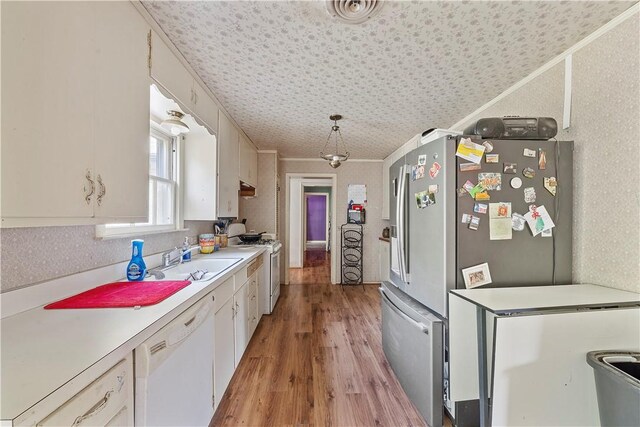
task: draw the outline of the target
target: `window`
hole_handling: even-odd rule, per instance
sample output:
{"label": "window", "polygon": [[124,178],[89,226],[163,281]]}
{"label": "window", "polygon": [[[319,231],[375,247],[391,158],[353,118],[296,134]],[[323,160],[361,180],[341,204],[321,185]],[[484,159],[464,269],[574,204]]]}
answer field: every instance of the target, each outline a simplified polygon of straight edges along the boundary
{"label": "window", "polygon": [[179,138],[171,135],[153,121],[150,128],[149,147],[149,203],[148,222],[144,223],[114,224],[108,224],[97,226],[97,237],[138,234],[153,232],[174,230],[180,228],[177,220],[178,158],[178,148]]}

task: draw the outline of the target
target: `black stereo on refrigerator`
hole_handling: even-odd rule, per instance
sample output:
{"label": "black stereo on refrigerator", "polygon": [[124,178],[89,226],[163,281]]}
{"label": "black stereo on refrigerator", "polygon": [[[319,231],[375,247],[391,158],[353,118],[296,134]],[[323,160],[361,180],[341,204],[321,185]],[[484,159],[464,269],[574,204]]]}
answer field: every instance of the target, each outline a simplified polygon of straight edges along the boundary
{"label": "black stereo on refrigerator", "polygon": [[498,117],[484,118],[479,119],[467,127],[464,131],[464,135],[477,135],[485,139],[518,139],[547,140],[557,135],[557,124],[556,120],[550,117],[522,117],[508,116],[503,118]]}

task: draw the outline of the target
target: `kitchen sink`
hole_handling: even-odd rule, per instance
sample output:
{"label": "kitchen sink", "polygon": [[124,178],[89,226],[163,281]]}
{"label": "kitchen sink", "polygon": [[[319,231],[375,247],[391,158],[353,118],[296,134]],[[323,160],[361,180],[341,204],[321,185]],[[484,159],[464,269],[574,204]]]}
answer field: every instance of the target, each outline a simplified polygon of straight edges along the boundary
{"label": "kitchen sink", "polygon": [[190,274],[199,271],[206,271],[206,272],[199,281],[205,281],[210,280],[241,261],[242,261],[242,258],[212,258],[210,259],[194,259],[189,262],[178,264],[163,271],[166,277],[166,280],[190,280],[194,281]]}

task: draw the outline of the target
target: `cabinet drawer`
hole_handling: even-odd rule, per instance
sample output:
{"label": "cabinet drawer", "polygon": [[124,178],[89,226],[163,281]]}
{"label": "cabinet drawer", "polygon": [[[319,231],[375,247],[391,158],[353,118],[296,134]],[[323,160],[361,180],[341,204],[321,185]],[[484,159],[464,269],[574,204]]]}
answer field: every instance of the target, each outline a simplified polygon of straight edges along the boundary
{"label": "cabinet drawer", "polygon": [[257,275],[255,274],[249,278],[248,281],[248,293],[251,298],[252,295],[256,296],[257,294],[257,290],[258,284]]}
{"label": "cabinet drawer", "polygon": [[247,267],[243,268],[235,274],[235,291],[236,291],[242,287],[247,281],[248,277],[247,271]]}
{"label": "cabinet drawer", "polygon": [[263,257],[259,256],[249,263],[247,267],[247,276],[252,276],[263,264]]}
{"label": "cabinet drawer", "polygon": [[128,356],[63,405],[36,425],[41,426],[59,426],[63,425],[84,426],[88,425],[95,426],[106,426],[124,418],[129,422],[133,421],[133,410],[132,406],[133,400],[133,365],[131,356]]}
{"label": "cabinet drawer", "polygon": [[234,277],[231,277],[213,291],[214,301],[214,313],[217,313],[224,305],[229,299],[233,297],[234,291]]}
{"label": "cabinet drawer", "polygon": [[252,318],[253,319],[257,319],[258,314],[257,305],[257,299],[254,295],[254,297],[249,296],[248,307],[248,318],[251,323]]}

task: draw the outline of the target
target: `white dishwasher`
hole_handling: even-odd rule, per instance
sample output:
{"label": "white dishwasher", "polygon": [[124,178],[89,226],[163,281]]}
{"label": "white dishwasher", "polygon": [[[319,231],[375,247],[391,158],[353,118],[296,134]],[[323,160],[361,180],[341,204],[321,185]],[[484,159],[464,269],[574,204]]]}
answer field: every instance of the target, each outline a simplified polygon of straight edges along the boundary
{"label": "white dishwasher", "polygon": [[213,416],[213,388],[214,328],[213,296],[211,294],[196,303],[141,345],[135,349],[135,426],[208,426]]}

